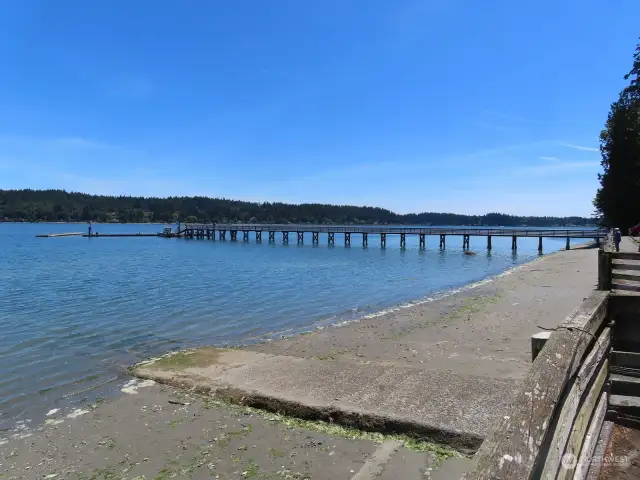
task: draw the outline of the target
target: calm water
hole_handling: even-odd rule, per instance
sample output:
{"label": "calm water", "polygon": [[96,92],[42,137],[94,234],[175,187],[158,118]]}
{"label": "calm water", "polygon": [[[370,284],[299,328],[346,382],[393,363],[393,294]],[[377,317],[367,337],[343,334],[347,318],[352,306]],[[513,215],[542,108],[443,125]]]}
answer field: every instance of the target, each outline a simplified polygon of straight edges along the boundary
{"label": "calm water", "polygon": [[[54,408],[67,409],[117,390],[124,381],[124,368],[149,356],[184,347],[208,344],[225,345],[251,343],[337,323],[486,278],[537,256],[537,239],[519,239],[517,255],[510,251],[510,238],[494,238],[491,254],[486,252],[486,238],[471,238],[471,246],[477,256],[462,255],[462,237],[448,237],[446,251],[437,249],[438,237],[429,237],[426,251],[419,251],[417,238],[407,236],[407,250],[400,251],[398,237],[388,237],[386,250],[379,248],[379,236],[370,235],[367,250],[358,245],[361,237],[353,235],[351,248],[343,247],[343,238],[336,234],[335,248],[327,246],[326,236],[321,236],[319,246],[312,246],[310,234],[303,246],[281,244],[281,236],[277,234],[277,242],[256,244],[252,233],[250,243],[151,238],[35,238],[35,234],[85,230],[85,225],[27,224],[0,224],[0,369],[0,429],[5,430],[26,419],[41,420],[44,412]],[[97,225],[98,232],[158,232],[162,227],[158,225]],[[545,253],[564,247],[564,240],[545,239]]]}

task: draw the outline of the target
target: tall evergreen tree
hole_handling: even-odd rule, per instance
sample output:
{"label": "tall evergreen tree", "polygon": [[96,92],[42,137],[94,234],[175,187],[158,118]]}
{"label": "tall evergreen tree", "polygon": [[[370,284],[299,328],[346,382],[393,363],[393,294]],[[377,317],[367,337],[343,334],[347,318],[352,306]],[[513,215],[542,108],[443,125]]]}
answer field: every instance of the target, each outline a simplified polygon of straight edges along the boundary
{"label": "tall evergreen tree", "polygon": [[594,200],[594,205],[606,225],[618,227],[624,232],[640,221],[640,43],[635,49],[633,68],[624,78],[631,82],[620,94],[618,100],[613,103],[604,129],[600,136],[601,162],[604,172],[599,175],[600,186]]}

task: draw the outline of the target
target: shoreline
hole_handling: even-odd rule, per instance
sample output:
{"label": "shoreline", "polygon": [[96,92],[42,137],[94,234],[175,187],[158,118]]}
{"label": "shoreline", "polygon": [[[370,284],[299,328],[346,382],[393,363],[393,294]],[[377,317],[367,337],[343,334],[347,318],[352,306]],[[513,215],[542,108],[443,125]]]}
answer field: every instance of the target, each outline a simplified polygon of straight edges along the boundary
{"label": "shoreline", "polygon": [[[255,337],[248,337],[242,341],[222,345],[217,348],[245,349],[249,350],[268,349],[269,345],[288,340],[292,341],[318,333],[341,329],[390,315],[403,314],[411,315],[412,311],[445,301],[460,302],[465,300],[475,290],[490,284],[496,280],[513,274],[529,266],[565,251],[561,249],[547,254],[541,255],[497,273],[457,287],[430,293],[417,299],[391,305],[350,319],[328,322],[324,319],[315,321],[306,326],[295,329],[292,333],[283,333],[273,332]],[[65,394],[65,398],[98,390],[98,394],[87,396],[91,400],[106,398],[117,398],[122,395],[121,389],[130,379],[130,369],[168,355],[203,347],[187,347],[182,349],[168,351],[142,360],[136,364],[117,372],[115,377],[78,392]],[[38,415],[30,415],[34,418],[19,418],[5,431],[0,433],[0,444],[14,435],[24,434],[27,430],[36,429],[46,424],[48,418],[44,410],[54,410],[70,414],[84,409],[86,401],[71,401],[66,405],[53,404],[47,407]],[[575,246],[573,250],[591,248],[594,242],[587,242]],[[107,389],[99,390],[106,384],[110,384]],[[256,341],[245,341],[252,339]]]}
{"label": "shoreline", "polygon": [[[256,468],[276,476],[282,471],[303,472],[298,478],[351,478],[366,460],[357,452],[364,447],[370,456],[381,436],[372,445],[348,433],[349,440],[338,440],[335,423],[323,423],[323,438],[309,430],[311,423],[277,415],[278,423],[272,420],[274,414],[256,415],[254,410],[230,406],[214,399],[223,384],[272,402],[261,406],[269,411],[292,401],[310,408],[305,414],[312,421],[332,419],[363,429],[367,438],[386,427],[377,421],[389,418],[389,426],[424,428],[417,439],[437,438],[451,444],[433,432],[448,432],[467,440],[458,446],[474,446],[485,436],[495,417],[506,408],[514,387],[530,366],[530,333],[538,330],[537,326],[554,327],[579,304],[596,282],[596,249],[578,248],[544,255],[439,298],[323,330],[228,351],[234,356],[229,367],[215,365],[181,368],[175,363],[168,372],[183,389],[133,379],[121,387],[124,394],[76,412],[55,412],[48,423],[0,444],[0,472],[11,478],[42,478],[55,473],[58,478],[73,478],[70,472],[86,472],[82,478],[100,478],[107,471],[114,478],[131,478],[143,474],[152,479],[166,470],[179,475],[215,464],[224,478],[240,478],[241,473]],[[402,446],[388,468],[398,478],[415,478],[402,471],[405,462],[425,466],[430,453],[409,452]],[[202,399],[192,394],[203,387],[203,378],[213,387],[214,398]],[[316,437],[322,448],[301,448]],[[469,462],[467,457],[443,460],[443,465],[453,462]],[[324,445],[337,451],[334,456],[325,457]],[[251,400],[239,398],[239,403],[251,405]],[[177,352],[171,362],[186,356]],[[437,464],[426,464],[437,472]],[[415,425],[401,424],[408,419]],[[333,446],[342,445],[339,453]]]}
{"label": "shoreline", "polygon": [[[555,327],[578,306],[593,288],[597,278],[596,250],[585,245],[581,248],[555,252],[483,280],[452,291],[440,297],[306,334],[230,350],[207,347],[186,350],[143,362],[132,370],[136,376],[238,403],[307,419],[320,419],[367,430],[376,424],[375,431],[417,434],[421,438],[466,450],[476,448],[489,430],[495,416],[507,406],[511,393],[530,368],[530,337],[541,329]],[[419,389],[420,385],[437,385],[438,394]],[[468,412],[462,417],[457,413],[462,408]],[[381,392],[394,392],[391,398]]]}

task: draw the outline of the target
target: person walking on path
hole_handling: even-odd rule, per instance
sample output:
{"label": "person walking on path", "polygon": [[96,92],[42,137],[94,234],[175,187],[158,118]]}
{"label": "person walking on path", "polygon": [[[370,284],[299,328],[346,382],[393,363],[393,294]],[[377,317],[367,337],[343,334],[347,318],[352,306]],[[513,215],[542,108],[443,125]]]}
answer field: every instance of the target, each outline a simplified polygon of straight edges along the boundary
{"label": "person walking on path", "polygon": [[615,228],[614,233],[614,239],[616,252],[619,252],[619,249],[622,237],[619,228]]}

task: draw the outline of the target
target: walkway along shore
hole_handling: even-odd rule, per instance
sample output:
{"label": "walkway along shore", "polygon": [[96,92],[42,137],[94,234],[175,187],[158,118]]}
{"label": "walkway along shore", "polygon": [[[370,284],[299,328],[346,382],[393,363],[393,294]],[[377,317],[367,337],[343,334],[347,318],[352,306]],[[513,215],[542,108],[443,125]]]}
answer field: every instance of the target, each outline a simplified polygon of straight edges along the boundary
{"label": "walkway along shore", "polygon": [[76,473],[112,472],[112,478],[163,478],[160,472],[171,472],[179,478],[375,478],[416,478],[428,472],[434,479],[455,478],[468,467],[469,458],[453,456],[436,468],[436,460],[452,452],[433,446],[430,453],[414,452],[389,439],[379,447],[373,441],[380,437],[354,434],[337,435],[338,427],[318,431],[311,423],[270,417],[252,410],[196,399],[195,393],[213,394],[222,400],[278,411],[308,420],[323,420],[367,430],[401,433],[447,445],[466,453],[476,450],[511,399],[511,394],[531,365],[531,335],[544,328],[554,329],[588,296],[597,283],[597,249],[576,249],[547,255],[474,288],[432,302],[398,310],[343,326],[241,349],[225,350],[210,348],[182,352],[136,366],[134,374],[168,385],[141,382],[131,387],[136,393],[108,401],[74,418],[56,419],[27,438],[15,438],[0,446],[0,471],[8,478],[79,478]]}

